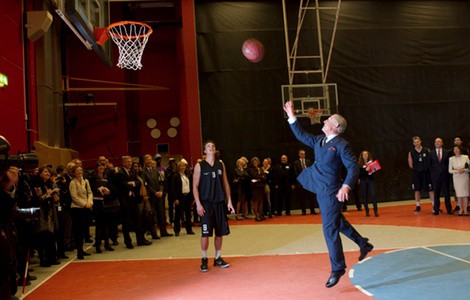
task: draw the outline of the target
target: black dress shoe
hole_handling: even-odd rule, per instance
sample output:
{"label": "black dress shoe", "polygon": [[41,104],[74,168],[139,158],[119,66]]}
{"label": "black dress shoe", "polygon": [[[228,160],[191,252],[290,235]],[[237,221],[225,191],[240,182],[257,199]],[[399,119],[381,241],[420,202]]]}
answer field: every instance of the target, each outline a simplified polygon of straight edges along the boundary
{"label": "black dress shoe", "polygon": [[114,251],[114,247],[113,249],[110,245],[105,245],[105,250],[110,251]]}
{"label": "black dress shoe", "polygon": [[51,265],[57,265],[61,264],[61,262],[57,260],[52,262],[51,261]]}
{"label": "black dress shoe", "polygon": [[178,237],[179,236],[179,232],[175,232],[175,236]]}
{"label": "black dress shoe", "polygon": [[113,241],[112,244],[112,246],[117,246],[120,244],[116,241]]}
{"label": "black dress shoe", "polygon": [[126,247],[126,248],[130,249],[134,249],[134,247],[132,243],[125,243]]}
{"label": "black dress shoe", "polygon": [[138,246],[147,246],[152,244],[152,242],[145,240],[142,241],[137,243]]}
{"label": "black dress shoe", "polygon": [[60,258],[63,259],[68,259],[70,258],[66,255],[61,255]]}
{"label": "black dress shoe", "polygon": [[360,252],[359,261],[361,261],[366,257],[368,253],[372,251],[374,247],[372,244],[368,243],[365,246],[360,249]]}
{"label": "black dress shoe", "polygon": [[100,247],[96,247],[96,253],[102,253],[102,249]]}
{"label": "black dress shoe", "polygon": [[160,235],[163,237],[170,237],[174,235],[167,232],[164,233]]}
{"label": "black dress shoe", "polygon": [[343,271],[333,272],[332,271],[331,275],[328,280],[325,287],[330,288],[336,285],[339,281],[342,275],[343,276],[345,274],[345,270],[341,270]]}
{"label": "black dress shoe", "polygon": [[195,233],[191,230],[192,231],[188,231],[187,234],[190,235],[194,235]]}
{"label": "black dress shoe", "polygon": [[90,256],[91,254],[84,251],[81,253],[83,256]]}
{"label": "black dress shoe", "polygon": [[156,235],[152,235],[152,239],[154,240],[158,240],[161,238],[159,236],[155,234]]}

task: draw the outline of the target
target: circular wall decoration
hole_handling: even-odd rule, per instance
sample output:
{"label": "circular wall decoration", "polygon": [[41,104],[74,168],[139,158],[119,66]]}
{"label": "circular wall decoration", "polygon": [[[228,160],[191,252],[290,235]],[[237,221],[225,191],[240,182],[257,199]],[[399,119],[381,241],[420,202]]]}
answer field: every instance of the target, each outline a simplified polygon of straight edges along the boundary
{"label": "circular wall decoration", "polygon": [[158,129],[153,129],[152,131],[151,129],[151,134],[152,138],[157,139],[161,136],[161,131]]}
{"label": "circular wall decoration", "polygon": [[180,119],[177,117],[173,117],[172,119],[171,117],[170,124],[174,127],[175,127],[179,126],[180,122]]}
{"label": "circular wall decoration", "polygon": [[167,132],[168,136],[172,138],[174,138],[177,134],[177,129],[173,128],[169,128]]}
{"label": "circular wall decoration", "polygon": [[147,122],[147,127],[153,129],[151,128],[155,128],[157,124],[156,120],[152,118],[150,119],[148,119]]}

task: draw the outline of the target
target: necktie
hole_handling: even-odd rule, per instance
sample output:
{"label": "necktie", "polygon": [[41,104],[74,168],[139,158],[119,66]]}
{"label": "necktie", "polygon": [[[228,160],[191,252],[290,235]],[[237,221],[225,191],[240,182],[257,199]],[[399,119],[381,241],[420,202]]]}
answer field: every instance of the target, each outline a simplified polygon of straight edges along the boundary
{"label": "necktie", "polygon": [[438,149],[438,159],[440,163],[441,161],[441,149]]}
{"label": "necktie", "polygon": [[301,159],[302,169],[305,169],[306,167],[304,159]]}
{"label": "necktie", "polygon": [[324,146],[326,142],[327,138],[326,136],[322,139],[321,144],[321,146]]}

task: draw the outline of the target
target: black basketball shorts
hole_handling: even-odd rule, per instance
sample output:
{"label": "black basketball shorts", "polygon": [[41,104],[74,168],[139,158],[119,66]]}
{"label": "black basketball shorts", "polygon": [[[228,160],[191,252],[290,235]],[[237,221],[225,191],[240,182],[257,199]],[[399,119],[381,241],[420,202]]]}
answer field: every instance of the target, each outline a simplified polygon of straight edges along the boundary
{"label": "black basketball shorts", "polygon": [[201,201],[205,211],[205,215],[201,217],[202,237],[208,237],[212,236],[215,230],[215,236],[218,237],[223,236],[231,234],[230,233],[226,211],[226,204],[224,201],[215,203],[207,201]]}
{"label": "black basketball shorts", "polygon": [[415,191],[419,191],[426,192],[431,191],[433,190],[432,185],[430,173],[429,171],[413,171],[412,184],[412,189]]}

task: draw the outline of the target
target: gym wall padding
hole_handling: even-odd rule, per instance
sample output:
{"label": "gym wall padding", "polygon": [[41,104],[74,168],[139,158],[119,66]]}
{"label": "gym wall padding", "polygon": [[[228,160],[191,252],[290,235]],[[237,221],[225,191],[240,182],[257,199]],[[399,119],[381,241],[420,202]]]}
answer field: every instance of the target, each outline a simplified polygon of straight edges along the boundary
{"label": "gym wall padding", "polygon": [[[328,80],[338,84],[339,111],[348,121],[348,129],[345,136],[357,154],[366,149],[381,162],[383,169],[376,174],[376,186],[380,202],[414,198],[411,188],[411,173],[407,164],[407,153],[412,147],[411,137],[417,135],[422,138],[424,146],[432,148],[435,137],[442,137],[446,148],[451,148],[454,136],[461,135],[465,141],[470,138],[469,118],[470,100],[470,1],[343,1]],[[272,157],[274,165],[278,163],[282,154],[287,154],[291,162],[297,159],[297,151],[303,147],[291,133],[281,107],[281,85],[288,84],[282,9],[282,1],[196,1],[197,40],[199,61],[199,82],[203,139],[214,139],[229,171],[234,168],[236,159],[243,155],[247,156]],[[243,41],[252,37],[259,39],[266,48],[265,58],[260,63],[252,64],[242,56],[241,47]],[[328,50],[334,19],[334,13],[323,13],[322,24],[325,56]],[[293,41],[299,1],[286,1],[288,5],[290,37]],[[321,133],[321,125],[311,126],[308,119],[303,118],[299,120],[310,133]],[[313,40],[315,30],[313,22],[309,22]],[[302,82],[318,83],[313,76]],[[307,149],[307,156],[313,159],[312,149]],[[311,50],[316,47],[303,45]],[[308,35],[302,38],[309,41]]]}

